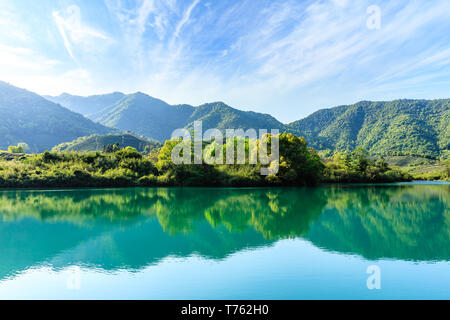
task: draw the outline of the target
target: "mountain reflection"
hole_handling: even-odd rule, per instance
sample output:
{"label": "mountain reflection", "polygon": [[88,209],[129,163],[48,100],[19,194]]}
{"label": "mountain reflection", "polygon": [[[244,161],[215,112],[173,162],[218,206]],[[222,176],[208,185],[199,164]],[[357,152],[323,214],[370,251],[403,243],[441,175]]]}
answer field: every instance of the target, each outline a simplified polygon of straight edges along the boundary
{"label": "mountain reflection", "polygon": [[421,261],[450,260],[450,240],[449,185],[416,185],[408,186],[325,188],[229,189],[136,189],[49,191],[9,191],[0,193],[0,279],[37,265],[48,264],[56,268],[77,264],[92,265],[108,270],[123,268],[139,269],[170,256],[186,257],[195,254],[212,259],[222,259],[233,253],[245,249],[268,246],[280,239],[301,237],[326,250],[360,255],[369,259],[389,258]]}

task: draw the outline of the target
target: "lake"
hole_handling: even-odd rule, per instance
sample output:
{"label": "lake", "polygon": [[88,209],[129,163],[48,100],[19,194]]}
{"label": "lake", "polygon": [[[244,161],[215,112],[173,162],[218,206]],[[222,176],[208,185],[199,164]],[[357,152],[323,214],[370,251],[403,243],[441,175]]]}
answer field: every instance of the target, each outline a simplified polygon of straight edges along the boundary
{"label": "lake", "polygon": [[391,185],[303,188],[223,189],[131,189],[44,191],[0,191],[0,298],[5,299],[450,299],[450,184],[411,183]]}

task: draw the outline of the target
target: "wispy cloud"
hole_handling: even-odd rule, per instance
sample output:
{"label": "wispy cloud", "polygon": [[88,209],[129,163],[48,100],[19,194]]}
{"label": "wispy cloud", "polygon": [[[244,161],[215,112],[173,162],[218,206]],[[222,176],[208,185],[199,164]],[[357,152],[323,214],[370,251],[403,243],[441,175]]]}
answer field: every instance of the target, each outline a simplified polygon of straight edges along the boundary
{"label": "wispy cloud", "polygon": [[200,1],[201,0],[194,0],[190,6],[187,9],[183,15],[182,19],[180,21],[176,26],[174,36],[178,38],[182,29],[189,21],[191,17],[192,12],[196,6],[197,6]]}
{"label": "wispy cloud", "polygon": [[104,45],[109,44],[113,41],[111,38],[101,31],[95,29],[83,23],[81,16],[81,11],[79,7],[75,5],[70,6],[62,13],[58,11],[53,11],[53,16],[64,43],[66,49],[72,59],[76,60],[74,52],[74,45],[78,46],[82,50],[89,51],[98,50],[101,46],[102,41]]}
{"label": "wispy cloud", "polygon": [[[28,9],[10,0],[4,0],[10,7],[0,14],[0,21],[16,22],[26,44],[7,42],[12,40],[0,31],[0,43],[9,47],[33,49],[29,59],[22,53],[3,50],[2,54],[10,61],[21,59],[32,61],[43,59],[62,62],[48,68],[50,74],[61,77],[74,70],[78,70],[72,87],[79,92],[85,90],[84,82],[88,77],[92,83],[89,93],[106,88],[128,91],[142,90],[171,102],[198,104],[211,100],[224,100],[232,105],[275,114],[283,120],[302,117],[318,108],[353,102],[359,99],[413,96],[443,96],[446,92],[441,84],[450,80],[450,3],[446,0],[427,1],[411,0],[388,1],[310,0],[244,0],[238,1],[214,0],[106,0],[102,3],[85,0],[77,0],[77,6],[57,7],[49,0],[42,0],[42,11],[31,23],[18,19],[17,14]],[[375,3],[380,8],[382,20],[381,30],[369,30],[366,23],[368,18],[367,8]],[[41,34],[56,34],[58,47],[52,42],[40,44],[41,37],[29,37],[29,29],[41,30]],[[54,19],[48,24],[48,16]]]}
{"label": "wispy cloud", "polygon": [[29,40],[28,32],[27,31],[27,27],[20,23],[20,20],[14,12],[12,8],[5,2],[0,2],[0,38],[5,38],[17,40],[21,41],[25,41]]}

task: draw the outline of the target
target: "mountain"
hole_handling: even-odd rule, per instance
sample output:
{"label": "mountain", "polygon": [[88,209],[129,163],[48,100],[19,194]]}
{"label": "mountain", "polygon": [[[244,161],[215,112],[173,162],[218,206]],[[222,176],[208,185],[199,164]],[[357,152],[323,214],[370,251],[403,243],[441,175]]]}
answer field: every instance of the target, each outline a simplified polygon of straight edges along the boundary
{"label": "mountain", "polygon": [[114,105],[104,109],[98,113],[91,116],[93,120],[105,125],[127,131],[132,131],[149,138],[161,141],[170,139],[172,133],[175,129],[182,128],[186,125],[186,121],[194,111],[194,107],[185,105],[181,106],[172,106],[159,99],[154,98],[142,93],[136,93],[127,96]]}
{"label": "mountain", "polygon": [[82,152],[99,151],[103,151],[106,146],[117,144],[120,148],[131,147],[135,148],[140,152],[147,152],[162,146],[159,142],[138,136],[130,133],[126,133],[124,134],[94,135],[79,138],[69,143],[63,143],[53,148],[54,151],[78,151]]}
{"label": "mountain", "polygon": [[[226,129],[277,129],[305,137],[309,144],[317,150],[325,151],[331,154],[334,150],[347,151],[363,148],[375,155],[411,155],[434,158],[441,157],[450,158],[450,100],[402,100],[375,102],[365,101],[350,105],[321,110],[304,119],[285,125],[271,116],[253,112],[246,112],[234,109],[221,102],[205,104],[198,107],[187,105],[173,106],[142,93],[129,95],[118,94],[115,98],[123,97],[111,105],[114,99],[101,101],[97,98],[97,112],[89,115],[90,118],[104,125],[130,131],[161,141],[169,139],[174,130],[180,128],[192,129],[194,121],[203,121],[203,131],[211,128]],[[111,97],[116,94],[111,94],[97,97]],[[70,106],[62,102],[66,107]]]}
{"label": "mountain", "polygon": [[106,107],[113,105],[125,97],[125,94],[118,92],[114,92],[114,93],[102,95],[95,95],[86,97],[70,95],[71,94],[64,93],[59,96],[43,96],[48,100],[61,105],[74,112],[79,113],[89,118],[89,115],[100,111]]}
{"label": "mountain", "polygon": [[95,114],[91,115],[92,119],[104,125],[117,128],[126,131],[132,131],[150,138],[162,141],[170,139],[173,131],[177,129],[184,128],[192,129],[194,121],[203,121],[203,131],[211,128],[226,129],[242,129],[246,130],[250,128],[259,129],[285,129],[284,125],[271,116],[252,112],[246,112],[234,109],[221,102],[206,104],[198,107],[194,107],[189,105],[180,105],[172,106],[161,100],[152,97],[142,93],[137,93],[126,96],[115,105],[108,107]]}
{"label": "mountain", "polygon": [[21,89],[0,81],[0,149],[6,149],[10,146],[19,143],[24,142],[28,144],[32,152],[41,152],[63,142],[71,141],[79,137],[95,134],[107,134],[114,130],[93,122],[85,118],[81,115],[73,112],[59,105],[49,101],[38,95],[23,89]]}
{"label": "mountain", "polygon": [[257,130],[262,129],[268,129],[266,130],[277,129],[281,131],[287,130],[286,129],[285,125],[280,122],[270,115],[253,112],[247,111],[249,112],[242,111],[232,108],[221,102],[217,102],[213,103],[208,103],[195,108],[188,120],[187,128],[193,128],[194,121],[202,121],[204,131],[211,128],[216,128],[222,131],[228,129],[242,129],[246,130],[252,128]]}
{"label": "mountain", "polygon": [[336,107],[331,109],[321,110],[304,119],[288,125],[288,130],[296,134],[304,136],[311,146],[319,150],[353,150],[357,148],[363,148],[375,155],[398,155],[409,154],[427,157],[448,157],[450,144],[450,99],[445,100],[398,100],[386,102],[376,102],[364,101],[353,105]]}

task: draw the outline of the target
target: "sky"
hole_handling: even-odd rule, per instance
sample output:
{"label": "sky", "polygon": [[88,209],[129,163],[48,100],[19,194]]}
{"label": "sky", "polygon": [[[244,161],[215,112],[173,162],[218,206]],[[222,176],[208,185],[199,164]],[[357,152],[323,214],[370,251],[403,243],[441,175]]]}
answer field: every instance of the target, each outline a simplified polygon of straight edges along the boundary
{"label": "sky", "polygon": [[238,109],[269,113],[284,122],[296,121],[320,109],[367,100],[391,100],[401,98],[450,98],[450,0],[419,1],[341,0],[137,0],[0,0],[0,80],[42,94],[57,95],[65,92],[78,95],[89,95],[120,91],[127,93],[141,91],[171,103],[199,105],[207,102],[222,101]]}

